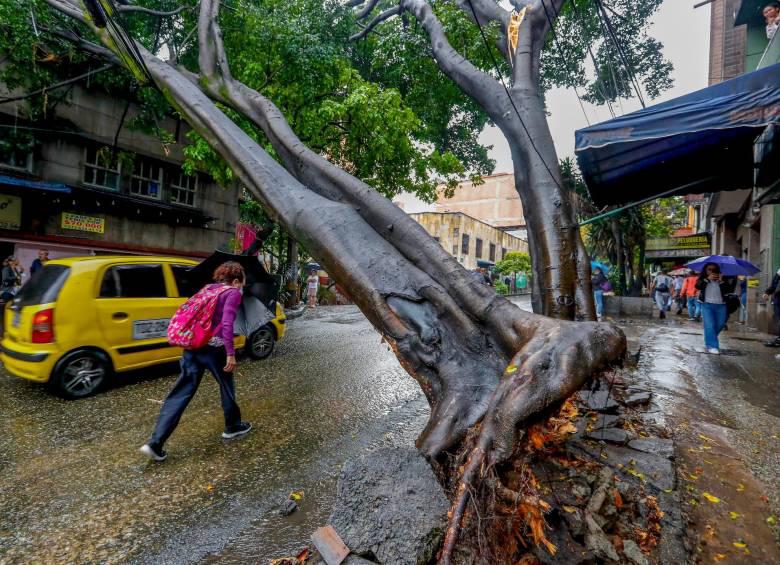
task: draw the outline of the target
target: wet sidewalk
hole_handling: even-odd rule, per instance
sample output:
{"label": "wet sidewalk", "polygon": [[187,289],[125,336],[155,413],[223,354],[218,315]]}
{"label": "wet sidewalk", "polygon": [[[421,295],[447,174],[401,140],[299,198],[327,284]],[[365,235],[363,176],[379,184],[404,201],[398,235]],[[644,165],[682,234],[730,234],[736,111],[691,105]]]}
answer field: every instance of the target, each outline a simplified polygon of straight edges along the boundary
{"label": "wet sidewalk", "polygon": [[722,356],[705,354],[701,324],[671,316],[666,320],[616,320],[626,332],[630,350],[635,353],[641,348],[636,376],[654,391],[652,415],[659,425],[668,429],[675,441],[678,485],[689,522],[688,536],[689,548],[698,563],[780,563],[777,523],[780,518],[780,498],[777,486],[780,476],[780,362],[774,358],[776,350],[762,346],[768,336],[737,325],[721,335]]}

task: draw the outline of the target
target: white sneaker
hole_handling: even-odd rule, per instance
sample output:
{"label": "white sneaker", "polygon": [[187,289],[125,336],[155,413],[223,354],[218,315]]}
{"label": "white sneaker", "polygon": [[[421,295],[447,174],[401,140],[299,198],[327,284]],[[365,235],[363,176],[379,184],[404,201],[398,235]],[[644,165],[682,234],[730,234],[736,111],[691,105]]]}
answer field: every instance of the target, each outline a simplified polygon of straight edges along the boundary
{"label": "white sneaker", "polygon": [[707,350],[709,354],[719,355],[720,353],[719,349],[715,348],[710,348]]}

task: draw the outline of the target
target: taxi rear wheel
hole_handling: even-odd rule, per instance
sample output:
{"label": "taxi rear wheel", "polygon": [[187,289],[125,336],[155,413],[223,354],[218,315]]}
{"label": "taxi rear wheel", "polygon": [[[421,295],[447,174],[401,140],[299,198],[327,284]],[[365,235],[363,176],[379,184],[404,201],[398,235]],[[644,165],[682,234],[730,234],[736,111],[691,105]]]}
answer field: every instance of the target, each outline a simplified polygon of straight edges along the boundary
{"label": "taxi rear wheel", "polygon": [[273,327],[269,324],[260,328],[250,335],[246,349],[249,356],[256,360],[264,359],[271,355],[274,349],[276,336]]}
{"label": "taxi rear wheel", "polygon": [[50,384],[57,394],[68,399],[77,399],[89,396],[98,391],[107,382],[111,369],[111,364],[106,355],[100,352],[91,350],[77,350],[68,354],[60,360],[55,368]]}

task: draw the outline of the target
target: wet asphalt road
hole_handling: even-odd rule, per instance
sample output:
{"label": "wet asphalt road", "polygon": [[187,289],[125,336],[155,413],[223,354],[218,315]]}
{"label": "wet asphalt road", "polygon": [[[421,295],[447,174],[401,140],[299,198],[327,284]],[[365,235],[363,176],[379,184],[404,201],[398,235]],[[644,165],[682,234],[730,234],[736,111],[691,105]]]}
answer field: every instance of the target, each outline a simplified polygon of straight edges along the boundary
{"label": "wet asphalt road", "polygon": [[[428,408],[418,386],[399,366],[396,358],[355,307],[319,309],[290,322],[289,333],[269,360],[258,362],[242,361],[239,366],[238,399],[245,419],[252,421],[256,429],[244,438],[228,441],[220,439],[223,423],[216,383],[207,376],[167,446],[170,458],[160,465],[146,461],[136,450],[148,438],[162,401],[175,379],[176,366],[124,378],[126,383],[89,399],[68,402],[53,397],[40,387],[1,373],[0,386],[0,563],[42,562],[71,563],[104,562],[188,563],[200,561],[257,562],[295,552],[315,528],[326,523],[338,471],[346,458],[376,444],[412,443],[427,418]],[[292,489],[304,489],[303,510],[290,518],[281,518],[276,511]]]}

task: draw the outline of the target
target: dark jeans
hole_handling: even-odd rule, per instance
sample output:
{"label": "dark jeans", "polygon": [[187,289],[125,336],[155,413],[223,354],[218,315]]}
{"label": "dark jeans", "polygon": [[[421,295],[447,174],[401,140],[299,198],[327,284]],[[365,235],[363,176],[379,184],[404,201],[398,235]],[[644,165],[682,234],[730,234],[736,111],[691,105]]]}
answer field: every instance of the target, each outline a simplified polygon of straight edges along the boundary
{"label": "dark jeans", "polygon": [[181,374],[163,404],[156,426],[149,443],[160,448],[176,428],[184,411],[197,391],[204,373],[207,368],[216,379],[220,387],[221,401],[224,414],[226,428],[240,423],[241,419],[240,409],[236,401],[233,374],[224,372],[223,368],[226,363],[226,353],[224,347],[217,347],[207,346],[197,350],[185,350],[180,363],[181,367]]}

